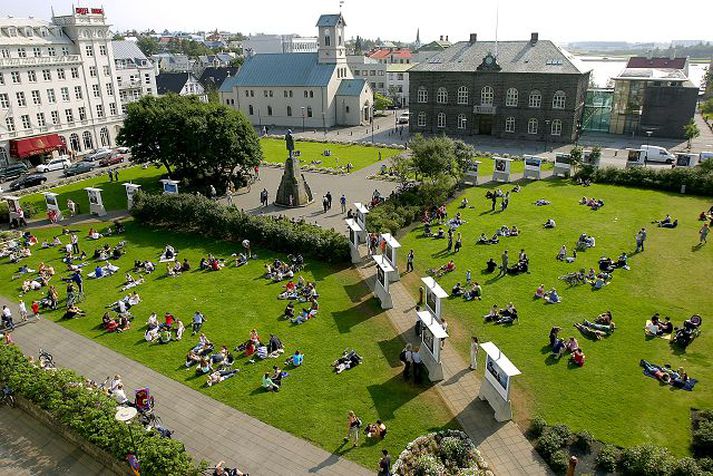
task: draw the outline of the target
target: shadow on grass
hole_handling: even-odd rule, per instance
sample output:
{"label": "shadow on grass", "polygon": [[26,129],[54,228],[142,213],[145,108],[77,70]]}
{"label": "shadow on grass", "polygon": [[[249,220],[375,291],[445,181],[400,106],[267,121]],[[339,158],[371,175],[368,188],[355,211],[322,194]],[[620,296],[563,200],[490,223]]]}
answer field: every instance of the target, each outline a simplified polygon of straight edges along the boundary
{"label": "shadow on grass", "polygon": [[336,325],[340,333],[347,333],[351,332],[352,327],[356,326],[366,321],[382,312],[375,298],[367,299],[349,309],[332,313]]}
{"label": "shadow on grass", "polygon": [[388,340],[382,340],[377,342],[383,355],[389,364],[391,368],[399,368],[403,366],[403,364],[399,359],[400,352],[404,345],[404,342],[409,342],[416,335],[411,331],[407,331]]}
{"label": "shadow on grass", "polygon": [[355,283],[346,285],[345,284],[344,289],[347,294],[352,302],[353,303],[359,303],[370,293],[369,289],[363,281],[360,281]]}
{"label": "shadow on grass", "polygon": [[383,421],[393,420],[397,410],[418,396],[431,385],[415,386],[403,379],[402,375],[399,374],[380,384],[373,384],[366,387],[370,395],[376,411],[377,417]]}

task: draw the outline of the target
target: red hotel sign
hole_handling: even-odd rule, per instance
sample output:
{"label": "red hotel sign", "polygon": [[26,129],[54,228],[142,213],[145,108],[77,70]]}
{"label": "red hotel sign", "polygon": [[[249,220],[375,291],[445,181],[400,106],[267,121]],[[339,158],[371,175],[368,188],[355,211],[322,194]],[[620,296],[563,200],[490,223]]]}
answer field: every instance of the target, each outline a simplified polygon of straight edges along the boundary
{"label": "red hotel sign", "polygon": [[93,14],[102,14],[104,13],[102,8],[95,8],[77,7],[79,8],[75,8],[76,15],[77,14],[82,15],[86,15],[90,13]]}

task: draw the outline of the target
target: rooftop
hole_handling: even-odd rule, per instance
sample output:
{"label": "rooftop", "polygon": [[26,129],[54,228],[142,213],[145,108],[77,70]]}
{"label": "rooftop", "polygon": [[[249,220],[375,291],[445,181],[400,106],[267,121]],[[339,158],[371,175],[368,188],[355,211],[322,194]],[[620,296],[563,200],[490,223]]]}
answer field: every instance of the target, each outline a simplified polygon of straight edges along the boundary
{"label": "rooftop", "polygon": [[679,58],[659,57],[654,57],[650,58],[644,57],[631,57],[627,63],[626,68],[654,68],[679,69],[685,69],[688,59],[680,57]]}
{"label": "rooftop", "polygon": [[340,13],[338,14],[327,14],[321,15],[316,25],[318,27],[333,27],[341,23],[342,26],[346,26],[344,19]]}
{"label": "rooftop", "polygon": [[367,80],[361,79],[345,79],[341,81],[341,82],[336,94],[338,96],[360,96],[363,90]]}
{"label": "rooftop", "polygon": [[160,95],[171,93],[179,94],[191,75],[191,73],[185,72],[178,73],[162,73],[156,76],[157,93]]}
{"label": "rooftop", "polygon": [[317,87],[326,86],[332,77],[335,68],[335,64],[319,64],[317,53],[276,53],[254,55],[246,60],[237,75],[223,83],[221,91],[229,92],[235,86],[276,87]]}
{"label": "rooftop", "polygon": [[116,60],[132,60],[138,63],[142,61],[147,61],[148,59],[138,47],[136,42],[121,40],[123,41],[112,41],[111,45],[115,61]]}
{"label": "rooftop", "polygon": [[398,59],[411,59],[413,56],[411,50],[407,48],[378,48],[369,52],[368,57],[378,60],[390,58],[392,56]]}

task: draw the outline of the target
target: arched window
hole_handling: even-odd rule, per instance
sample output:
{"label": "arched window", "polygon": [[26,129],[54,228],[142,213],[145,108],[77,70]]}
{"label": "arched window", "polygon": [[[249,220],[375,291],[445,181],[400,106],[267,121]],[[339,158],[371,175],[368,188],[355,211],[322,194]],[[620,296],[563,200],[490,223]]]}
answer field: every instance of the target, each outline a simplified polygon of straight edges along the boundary
{"label": "arched window", "polygon": [[469,97],[468,88],[465,86],[460,86],[457,92],[457,100],[458,104],[465,105],[467,105],[469,101]]}
{"label": "arched window", "polygon": [[511,107],[517,107],[518,103],[518,90],[515,88],[509,88],[506,93],[506,106]]}
{"label": "arched window", "polygon": [[537,119],[533,118],[530,118],[528,122],[528,134],[532,134],[533,135],[537,134],[538,128],[538,123]]}
{"label": "arched window", "polygon": [[558,119],[552,121],[551,128],[551,135],[554,136],[560,136],[562,132],[562,121]]}
{"label": "arched window", "polygon": [[110,145],[110,140],[108,128],[104,127],[100,130],[100,141],[102,146],[106,147]]}
{"label": "arched window", "polygon": [[505,132],[510,133],[514,133],[515,131],[515,118],[513,117],[507,117],[505,121]]}
{"label": "arched window", "polygon": [[420,112],[418,115],[418,120],[417,125],[420,127],[426,127],[427,123],[427,117],[425,112]]}
{"label": "arched window", "polygon": [[91,133],[88,131],[84,131],[82,135],[83,144],[85,149],[93,149],[93,141]]}
{"label": "arched window", "polygon": [[0,147],[0,164],[2,165],[6,165],[9,163],[9,159],[7,151],[4,147]]}
{"label": "arched window", "polygon": [[82,148],[81,147],[79,136],[75,133],[70,134],[70,147],[72,151],[77,152],[81,152]]}
{"label": "arched window", "polygon": [[466,115],[462,114],[459,114],[457,120],[457,125],[458,129],[464,130],[467,129],[467,120]]}
{"label": "arched window", "polygon": [[445,128],[446,126],[446,114],[442,112],[438,114],[437,119],[437,127],[440,128]]}
{"label": "arched window", "polygon": [[441,87],[437,90],[437,102],[440,104],[447,104],[448,102],[448,93],[446,89],[447,88]]}
{"label": "arched window", "polygon": [[554,94],[552,102],[552,108],[555,109],[565,109],[566,101],[566,95],[563,91],[559,90],[554,93]]}
{"label": "arched window", "polygon": [[324,40],[325,42],[325,46],[331,46],[331,39],[329,35],[325,35]]}
{"label": "arched window", "polygon": [[486,105],[488,106],[493,105],[494,96],[494,92],[492,87],[488,86],[484,86],[481,90],[481,105]]}
{"label": "arched window", "polygon": [[425,87],[421,86],[418,90],[417,99],[418,103],[427,103],[428,101],[428,91]]}
{"label": "arched window", "polygon": [[268,116],[272,116],[272,107],[273,106],[269,105],[267,107],[267,112]]}
{"label": "arched window", "polygon": [[287,116],[290,117],[292,116],[292,108],[291,106],[287,106]]}
{"label": "arched window", "polygon": [[248,108],[249,115],[254,115],[254,110],[253,105],[249,105]]}
{"label": "arched window", "polygon": [[542,96],[539,90],[532,90],[529,96],[529,107],[534,108],[540,108],[541,106]]}

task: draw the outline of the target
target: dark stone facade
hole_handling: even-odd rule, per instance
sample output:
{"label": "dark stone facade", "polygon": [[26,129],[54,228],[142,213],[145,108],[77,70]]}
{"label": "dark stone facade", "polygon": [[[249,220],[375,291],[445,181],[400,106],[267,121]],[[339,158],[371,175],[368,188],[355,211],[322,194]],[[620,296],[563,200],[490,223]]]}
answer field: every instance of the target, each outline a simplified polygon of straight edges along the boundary
{"label": "dark stone facade", "polygon": [[[554,143],[568,143],[576,140],[576,126],[582,117],[587,87],[589,82],[589,74],[523,73],[488,71],[465,72],[431,71],[418,71],[410,70],[410,133],[444,133],[450,136],[464,136],[487,135],[507,139],[530,140]],[[489,85],[494,91],[495,114],[476,114],[473,107],[481,104],[481,89]],[[552,100],[556,91],[563,91],[566,96],[565,109],[552,109]],[[506,106],[506,90],[515,87],[518,91],[518,102],[516,107]],[[529,108],[529,95],[532,90],[539,90],[542,96],[540,108]],[[551,129],[546,125],[546,121],[561,120],[562,130],[560,135],[551,135]],[[468,104],[458,104],[458,89],[464,85],[468,88]],[[448,92],[448,104],[437,103],[437,89],[444,86]],[[428,100],[426,104],[418,102],[418,89],[424,86],[428,91]],[[508,117],[515,117],[515,132],[505,132],[505,122]],[[533,118],[538,120],[537,134],[528,134],[528,121]],[[440,112],[446,113],[446,128],[438,127],[437,119]],[[462,113],[468,121],[465,129],[458,128],[458,117]],[[426,113],[426,127],[418,126],[420,113]]]}
{"label": "dark stone facade", "polygon": [[681,139],[685,138],[684,127],[695,115],[698,96],[698,89],[694,87],[682,87],[654,86],[648,85],[644,94],[644,104],[642,112],[640,129],[653,131],[652,136],[657,137],[677,138]]}

